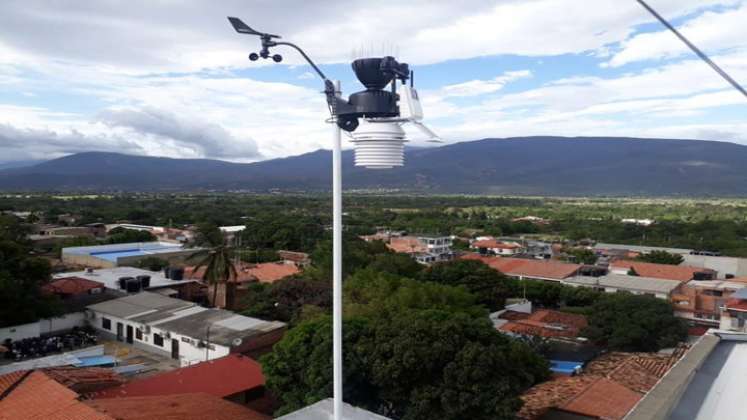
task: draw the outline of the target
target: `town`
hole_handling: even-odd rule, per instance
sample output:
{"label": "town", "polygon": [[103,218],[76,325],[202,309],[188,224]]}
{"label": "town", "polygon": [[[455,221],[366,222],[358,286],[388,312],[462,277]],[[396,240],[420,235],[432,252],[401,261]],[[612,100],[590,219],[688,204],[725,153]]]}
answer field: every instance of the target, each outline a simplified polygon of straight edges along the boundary
{"label": "town", "polygon": [[[314,215],[287,208],[284,216],[271,210],[285,198],[257,196],[259,212],[239,217],[245,224],[173,224],[173,216],[159,214],[158,219],[172,219],[171,227],[141,224],[152,216],[128,210],[137,220],[99,220],[106,209],[60,214],[34,210],[46,197],[14,198],[28,207],[2,210],[3,274],[15,280],[3,284],[0,378],[3,387],[2,412],[47,419],[76,409],[92,418],[141,419],[172,415],[182,418],[282,419],[315,418],[331,410],[331,398],[312,373],[330,364],[314,354],[326,350],[330,305],[328,226]],[[547,216],[515,215],[527,202],[502,201],[508,216],[493,217],[474,211],[472,199],[447,198],[449,225],[458,219],[463,226],[449,232],[435,225],[430,233],[359,224],[358,216],[374,222],[392,209],[351,206],[346,237],[345,331],[359,336],[356,346],[365,347],[367,334],[383,334],[393,343],[415,333],[425,341],[398,344],[420,354],[451,326],[479,329],[503,345],[514,343],[523,373],[513,379],[515,391],[503,391],[503,403],[521,419],[559,418],[643,419],[658,411],[723,410],[710,405],[741,367],[742,340],[747,339],[747,259],[713,250],[604,242],[588,238],[567,239],[553,231],[564,224]],[[385,387],[394,371],[382,371],[378,379],[372,366],[350,366],[352,380],[380,390],[347,399],[345,409],[365,419],[396,418],[413,409],[410,396],[388,394]],[[633,231],[651,232],[667,222],[624,217],[608,222]],[[409,376],[414,368],[376,345],[355,356],[387,360]],[[483,361],[505,370],[508,355],[485,347]],[[455,355],[422,355],[417,359],[443,370]],[[392,227],[424,214],[415,208],[395,210]],[[111,199],[86,197],[63,200],[62,208],[82,210],[81,204]],[[424,327],[434,307],[457,318]],[[466,331],[453,334],[476,347],[488,343]],[[392,384],[403,392],[417,392],[418,384]],[[449,410],[437,402],[428,411]],[[384,400],[392,405],[388,411],[377,408]],[[511,234],[492,234],[498,225]],[[460,385],[443,382],[443,392]],[[454,213],[454,203],[470,204]],[[350,196],[351,202],[373,198]],[[304,199],[314,209],[315,197]],[[235,198],[223,197],[231,208]],[[391,331],[391,322],[403,331]]]}

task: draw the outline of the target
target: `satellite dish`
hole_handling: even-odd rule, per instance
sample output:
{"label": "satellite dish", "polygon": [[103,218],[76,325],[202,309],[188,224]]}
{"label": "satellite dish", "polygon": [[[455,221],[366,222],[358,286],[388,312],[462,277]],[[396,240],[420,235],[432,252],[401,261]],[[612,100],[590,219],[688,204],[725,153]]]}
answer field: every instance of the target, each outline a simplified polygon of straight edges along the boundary
{"label": "satellite dish", "polygon": [[240,338],[236,338],[232,341],[232,345],[235,347],[236,347],[240,346],[243,342],[244,341]]}

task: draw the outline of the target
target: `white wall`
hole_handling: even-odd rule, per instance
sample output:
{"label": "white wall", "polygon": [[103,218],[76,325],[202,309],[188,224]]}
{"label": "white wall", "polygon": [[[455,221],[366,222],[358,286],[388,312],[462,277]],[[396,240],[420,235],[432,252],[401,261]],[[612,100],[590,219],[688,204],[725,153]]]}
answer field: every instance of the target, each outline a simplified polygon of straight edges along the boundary
{"label": "white wall", "polygon": [[[179,341],[179,353],[181,366],[184,366],[205,360],[206,353],[205,348],[201,348],[197,346],[198,342],[206,337],[194,337],[186,336],[169,332],[171,337],[170,339],[165,338],[168,331],[162,329],[157,326],[151,326],[151,331],[147,334],[143,332],[141,341],[138,339],[136,331],[139,327],[145,330],[146,325],[120,318],[96,312],[95,319],[91,320],[91,325],[98,330],[114,335],[117,333],[117,323],[123,323],[123,340],[126,340],[126,329],[127,325],[131,325],[134,330],[134,335],[133,339],[134,343],[137,347],[163,355],[170,355],[172,347],[171,339],[175,339]],[[216,349],[210,349],[208,355],[210,360],[226,356],[230,353],[230,349],[224,346],[212,344]],[[154,342],[154,335],[157,334],[163,337],[163,346],[157,346]],[[105,330],[102,325],[103,318],[108,318],[111,322],[111,330]]]}
{"label": "white wall", "polygon": [[9,338],[14,341],[19,340],[26,338],[38,337],[40,334],[40,326],[38,322],[8,327],[0,329],[0,342],[4,341],[5,339]]}

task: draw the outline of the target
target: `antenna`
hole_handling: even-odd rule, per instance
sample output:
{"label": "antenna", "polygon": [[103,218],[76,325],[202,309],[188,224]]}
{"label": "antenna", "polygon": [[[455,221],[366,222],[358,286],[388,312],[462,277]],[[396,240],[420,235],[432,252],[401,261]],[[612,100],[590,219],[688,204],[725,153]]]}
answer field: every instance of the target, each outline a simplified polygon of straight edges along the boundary
{"label": "antenna", "polygon": [[704,53],[693,44],[683,35],[651,7],[643,0],[636,0],[640,4],[666,27],[671,31],[697,55],[710,66],[729,83],[746,97],[747,97],[747,91],[736,81],[731,77]]}

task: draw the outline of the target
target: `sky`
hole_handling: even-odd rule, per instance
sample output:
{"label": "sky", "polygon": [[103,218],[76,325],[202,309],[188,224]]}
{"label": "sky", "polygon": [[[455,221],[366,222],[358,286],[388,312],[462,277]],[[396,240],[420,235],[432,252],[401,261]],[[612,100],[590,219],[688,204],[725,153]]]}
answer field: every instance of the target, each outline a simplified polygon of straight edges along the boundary
{"label": "sky", "polygon": [[[234,32],[225,16],[237,16],[258,30],[279,34],[304,48],[330,78],[341,80],[345,96],[363,89],[349,67],[353,58],[390,55],[410,64],[425,112],[425,123],[448,143],[488,138],[543,135],[580,136],[620,136],[728,141],[747,145],[747,101],[633,0],[464,0],[460,1],[262,0],[106,0],[91,2],[56,0],[3,0],[0,4],[0,162],[50,159],[87,150],[185,158],[209,158],[246,162],[296,155],[332,146],[321,81],[292,49],[278,48],[284,62],[249,61],[246,55],[259,49],[259,39]],[[747,83],[747,0],[648,0],[650,4],[743,85]],[[406,128],[414,146],[427,145],[419,131]]]}

